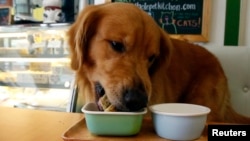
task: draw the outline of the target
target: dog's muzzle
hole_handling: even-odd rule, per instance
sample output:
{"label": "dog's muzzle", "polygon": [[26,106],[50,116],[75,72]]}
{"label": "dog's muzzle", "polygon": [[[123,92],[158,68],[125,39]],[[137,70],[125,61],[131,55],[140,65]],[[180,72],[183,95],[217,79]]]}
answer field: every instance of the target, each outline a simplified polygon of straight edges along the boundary
{"label": "dog's muzzle", "polygon": [[[123,105],[114,105],[118,111],[136,111],[140,110],[145,107],[146,107],[148,102],[148,98],[144,90],[145,89],[134,88],[136,89],[130,89],[124,90],[124,91],[121,98],[118,97],[117,100],[120,100],[122,104]],[[96,99],[96,103],[98,103],[98,100],[105,94],[105,90],[100,83],[96,83],[95,85]]]}

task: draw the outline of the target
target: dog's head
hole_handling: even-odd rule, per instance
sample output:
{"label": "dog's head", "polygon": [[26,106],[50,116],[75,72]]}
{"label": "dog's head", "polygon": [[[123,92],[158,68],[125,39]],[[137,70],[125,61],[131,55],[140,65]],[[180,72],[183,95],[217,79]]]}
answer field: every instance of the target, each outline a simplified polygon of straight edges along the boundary
{"label": "dog's head", "polygon": [[[170,48],[170,40],[166,33],[163,32],[149,15],[132,4],[118,3],[111,3],[109,4],[90,6],[86,8],[79,14],[77,19],[68,32],[70,49],[71,51],[71,67],[76,71],[78,80],[85,79],[85,84],[88,83],[91,87],[92,94],[84,94],[93,97],[96,102],[102,95],[106,94],[109,100],[118,110],[125,111],[135,111],[147,106],[147,104],[152,92],[152,88],[151,79],[155,72],[159,69],[161,62],[165,62],[169,58]],[[85,86],[79,86],[80,88]]]}

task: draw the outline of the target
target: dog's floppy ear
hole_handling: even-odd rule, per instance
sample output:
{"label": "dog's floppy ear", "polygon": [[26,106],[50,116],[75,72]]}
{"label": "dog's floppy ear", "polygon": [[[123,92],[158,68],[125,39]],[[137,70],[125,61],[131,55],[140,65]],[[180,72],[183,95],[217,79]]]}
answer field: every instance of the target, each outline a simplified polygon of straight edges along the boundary
{"label": "dog's floppy ear", "polygon": [[164,57],[164,62],[168,62],[169,63],[172,53],[173,46],[170,36],[162,29],[161,30],[160,46],[160,50],[161,54],[160,55],[163,60]]}
{"label": "dog's floppy ear", "polygon": [[98,6],[96,6],[92,5],[94,6],[89,6],[84,9],[78,16],[76,20],[67,33],[68,37],[68,43],[70,47],[71,67],[74,70],[79,70],[88,57],[87,55],[88,49],[88,42],[95,32],[95,28],[99,17],[97,13]]}
{"label": "dog's floppy ear", "polygon": [[[172,53],[173,45],[169,36],[163,29],[160,29],[160,42],[159,46],[160,51],[158,52],[160,52],[159,57],[158,55],[152,66],[150,67],[149,72],[151,75],[155,73],[155,71],[159,69],[160,68],[164,69],[161,67],[168,67],[168,63],[169,64]],[[164,68],[166,69],[168,68]]]}
{"label": "dog's floppy ear", "polygon": [[160,69],[158,68],[164,69],[168,69],[166,68],[162,68],[164,67],[168,67],[168,65],[170,61],[172,53],[173,45],[169,36],[164,30],[160,29],[160,42],[159,46],[160,51],[159,51],[160,53],[156,58],[154,62],[150,68],[149,69],[149,74],[152,75],[158,70]]}

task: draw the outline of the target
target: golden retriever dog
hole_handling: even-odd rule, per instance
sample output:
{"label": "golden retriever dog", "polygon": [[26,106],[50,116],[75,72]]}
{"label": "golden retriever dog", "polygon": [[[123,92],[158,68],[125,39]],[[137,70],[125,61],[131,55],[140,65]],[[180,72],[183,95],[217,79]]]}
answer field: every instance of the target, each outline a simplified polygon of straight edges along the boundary
{"label": "golden retriever dog", "polygon": [[175,39],[171,39],[167,33],[157,25],[153,18],[133,4],[117,3],[87,6],[78,16],[77,19],[68,31],[68,42],[70,46],[71,67],[76,73],[76,82],[79,88],[79,93],[83,95],[84,102],[97,102],[104,95],[106,95],[111,104],[119,111],[136,111],[144,107],[159,103],[173,103],[173,102],[198,104],[206,106],[210,108],[211,112],[208,117],[208,121],[221,122],[250,123],[250,118],[245,117],[236,113],[230,105],[230,96],[227,83],[227,79],[217,58],[203,47]]}

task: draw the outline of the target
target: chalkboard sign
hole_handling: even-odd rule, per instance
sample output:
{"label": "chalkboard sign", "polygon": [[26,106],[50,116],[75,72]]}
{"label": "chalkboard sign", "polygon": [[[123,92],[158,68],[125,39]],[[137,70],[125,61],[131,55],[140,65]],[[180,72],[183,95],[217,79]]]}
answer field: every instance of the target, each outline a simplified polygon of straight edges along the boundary
{"label": "chalkboard sign", "polygon": [[209,15],[209,10],[210,0],[112,0],[112,2],[122,2],[133,3],[137,6],[145,11],[154,18],[158,25],[170,34],[172,37],[181,39],[196,42],[194,41],[204,42],[208,42],[208,25],[209,19],[208,21]]}

